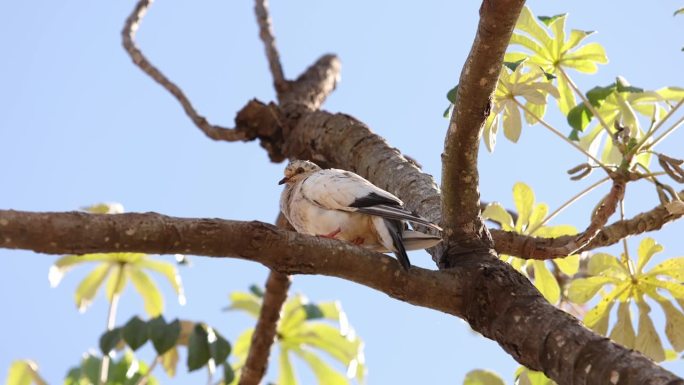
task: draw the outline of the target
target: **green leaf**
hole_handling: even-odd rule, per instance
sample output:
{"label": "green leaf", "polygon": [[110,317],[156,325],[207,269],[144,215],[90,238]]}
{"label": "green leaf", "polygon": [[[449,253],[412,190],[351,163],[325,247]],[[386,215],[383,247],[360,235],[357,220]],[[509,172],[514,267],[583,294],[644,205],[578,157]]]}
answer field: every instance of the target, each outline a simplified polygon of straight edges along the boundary
{"label": "green leaf", "polygon": [[180,323],[178,319],[175,320],[168,325],[162,315],[147,322],[149,336],[156,351],[160,355],[162,355],[174,347],[177,343],[181,330]]}
{"label": "green leaf", "polygon": [[148,339],[148,327],[146,323],[138,317],[134,316],[125,324],[122,330],[122,336],[124,340],[130,348],[134,351],[144,344]]}
{"label": "green leaf", "polygon": [[34,362],[30,360],[19,360],[13,362],[9,369],[7,379],[6,377],[5,385],[28,385],[32,384],[41,385],[48,385],[45,381],[38,373],[38,365]]}
{"label": "green leaf", "polygon": [[255,318],[258,318],[260,312],[261,304],[261,298],[256,296],[252,293],[242,292],[237,291],[230,293],[229,297],[231,304],[223,310],[240,310],[244,311]]}
{"label": "green leaf", "polygon": [[567,275],[571,277],[577,273],[579,269],[580,260],[580,256],[576,254],[577,255],[572,255],[562,258],[557,258],[553,260],[553,261],[562,273]]}
{"label": "green leaf", "polygon": [[303,349],[297,348],[292,350],[295,354],[302,358],[308,365],[314,373],[318,381],[319,385],[347,385],[349,383],[345,376],[335,370],[314,354]]}
{"label": "green leaf", "polygon": [[208,362],[211,357],[207,331],[202,324],[196,324],[189,338],[187,364],[189,372],[202,368]]}
{"label": "green leaf", "polygon": [[526,58],[524,58],[514,62],[505,61],[504,60],[503,65],[509,69],[513,72],[523,63],[528,59]]}
{"label": "green leaf", "polygon": [[502,378],[495,373],[487,370],[476,369],[471,371],[467,373],[463,383],[463,385],[506,385]]}
{"label": "green leaf", "polygon": [[555,383],[544,375],[544,373],[524,368],[519,375],[519,381],[518,385],[555,385]]}
{"label": "green leaf", "polygon": [[232,383],[235,379],[235,373],[233,369],[230,364],[226,362],[227,363],[223,363],[223,384],[228,384]]}
{"label": "green leaf", "polygon": [[681,8],[677,10],[673,13],[673,16],[676,16],[680,14],[684,14],[684,8]]}
{"label": "green leaf", "polygon": [[649,315],[650,308],[644,301],[639,301],[637,304],[639,308],[639,320],[638,333],[636,338],[635,349],[657,362],[663,361],[665,358],[665,352],[662,343]]}
{"label": "green leaf", "polygon": [[570,36],[563,46],[563,51],[568,51],[576,47],[582,41],[587,37],[596,32],[594,31],[585,31],[573,29],[570,34]]}
{"label": "green leaf", "polygon": [[579,304],[582,304],[590,300],[605,284],[616,283],[616,279],[611,277],[595,276],[587,278],[579,278],[571,280],[568,290],[568,299],[572,302]]}
{"label": "green leaf", "polygon": [[211,356],[214,360],[217,365],[226,361],[231,351],[231,346],[229,342],[221,335],[215,331],[213,331],[216,339],[210,343],[210,352]]}
{"label": "green leaf", "polygon": [[180,304],[184,305],[186,301],[181,278],[177,268],[174,264],[164,261],[160,261],[147,258],[138,262],[136,266],[152,270],[163,275],[172,286],[177,295]]}
{"label": "green leaf", "polygon": [[103,334],[100,338],[99,342],[99,346],[103,354],[103,355],[107,355],[119,344],[122,339],[122,332],[121,328],[115,328],[108,331]]}
{"label": "green leaf", "polygon": [[518,212],[518,219],[515,227],[518,232],[521,232],[524,227],[528,225],[530,216],[535,200],[534,193],[530,187],[524,183],[518,181],[513,188],[513,195],[514,203]]}
{"label": "green leaf", "polygon": [[512,216],[508,212],[500,203],[494,202],[487,205],[482,213],[483,217],[487,219],[495,221],[501,224],[501,225],[504,230],[511,230],[514,226]]}
{"label": "green leaf", "polygon": [[659,303],[665,312],[666,320],[665,333],[673,348],[678,352],[684,350],[684,314],[675,308],[670,302],[666,301],[660,302]]}
{"label": "green leaf", "polygon": [[292,365],[288,355],[288,349],[281,348],[279,356],[279,371],[277,385],[297,385],[296,379]]}
{"label": "green leaf", "polygon": [[251,284],[253,285],[250,285],[249,290],[251,293],[260,298],[262,298],[264,297],[264,293],[263,289],[259,286],[255,284]]}
{"label": "green leaf", "polygon": [[90,354],[89,354],[82,360],[81,367],[81,378],[84,378],[88,380],[90,384],[98,384],[99,382],[100,369],[102,364],[102,360],[101,359]]}
{"label": "green leaf", "polygon": [[619,305],[617,315],[617,321],[609,337],[614,341],[621,344],[626,347],[630,348],[634,348],[636,335],[632,324],[629,306],[629,302],[621,302]]}
{"label": "green leaf", "polygon": [[562,76],[557,79],[557,85],[558,91],[560,96],[557,101],[559,108],[563,114],[567,115],[572,108],[576,105],[576,101],[574,92],[570,85],[564,76]]}
{"label": "green leaf", "polygon": [[617,92],[641,93],[643,93],[645,90],[642,88],[631,86],[627,80],[621,76],[618,76],[616,80],[616,86]]}
{"label": "green leaf", "polygon": [[533,263],[535,277],[534,284],[542,294],[550,303],[555,304],[560,300],[560,288],[556,279],[548,269],[544,261],[537,261],[536,259]]}
{"label": "green leaf", "polygon": [[143,271],[136,267],[130,266],[128,271],[131,281],[136,289],[143,299],[145,310],[151,317],[155,317],[162,313],[164,305],[163,298],[158,288],[152,279]]}
{"label": "green leaf", "polygon": [[315,304],[304,304],[303,308],[306,314],[306,318],[307,320],[311,320],[320,319],[324,317],[324,315],[321,309]]}
{"label": "green leaf", "polygon": [[568,124],[574,129],[578,131],[583,131],[587,127],[591,120],[593,116],[592,112],[588,109],[584,103],[580,103],[574,107],[568,112],[567,117]]}
{"label": "green leaf", "polygon": [[638,258],[636,274],[641,274],[645,265],[649,262],[653,255],[663,250],[662,245],[657,244],[653,238],[647,237],[642,240],[640,244],[637,252],[638,254]]}
{"label": "green leaf", "polygon": [[457,100],[458,86],[459,85],[456,85],[448,91],[446,96],[449,101],[453,104],[455,105]]}
{"label": "green leaf", "polygon": [[607,98],[617,90],[616,82],[604,87],[597,86],[593,88],[586,93],[586,96],[590,103],[595,107],[600,107]]}
{"label": "green leaf", "polygon": [[108,264],[103,264],[94,268],[81,282],[77,288],[75,294],[75,300],[79,311],[83,312],[90,305],[100,286],[101,286],[109,271],[111,266]]}
{"label": "green leaf", "polygon": [[537,18],[547,26],[548,26],[559,18],[562,17],[566,16],[566,14],[557,14],[559,15],[547,16],[538,16]]}
{"label": "green leaf", "polygon": [[344,365],[349,365],[351,361],[358,358],[362,353],[362,343],[359,338],[351,339],[344,335],[336,328],[330,325],[321,323],[305,323],[297,329],[295,333],[287,337],[286,342],[293,344],[307,344],[325,352]]}

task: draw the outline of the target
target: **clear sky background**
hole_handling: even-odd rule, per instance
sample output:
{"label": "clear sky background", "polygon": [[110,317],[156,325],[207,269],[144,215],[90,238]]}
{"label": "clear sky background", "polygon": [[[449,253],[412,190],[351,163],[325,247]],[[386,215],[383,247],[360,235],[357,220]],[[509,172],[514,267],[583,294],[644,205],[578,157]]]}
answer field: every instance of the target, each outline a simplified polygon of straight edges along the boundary
{"label": "clear sky background", "polygon": [[[272,221],[276,218],[283,164],[272,164],[258,144],[213,142],[192,125],[174,98],[135,67],[121,47],[120,30],[135,1],[67,1],[0,1],[0,45],[3,54],[0,63],[0,209],[67,211],[101,201],[120,201],[128,211],[154,211],[172,216]],[[337,53],[343,62],[341,82],[324,107],[356,116],[440,179],[440,159],[447,122],[442,116],[446,91],[456,83],[476,30],[479,2],[434,1],[420,2],[306,0],[295,2],[272,1],[272,15],[286,76],[295,77],[323,53]],[[213,122],[231,126],[235,114],[250,98],[275,99],[250,1],[157,1],[149,12],[138,35],[138,43],[153,63],[185,90],[199,111]],[[494,369],[510,382],[517,364],[494,343],[477,335],[460,319],[390,299],[382,293],[335,278],[296,276],[291,291],[304,293],[315,301],[339,299],[357,332],[365,341],[369,384],[460,384],[466,372],[475,367]],[[86,314],[79,314],[72,299],[75,287],[88,269],[82,267],[69,273],[58,288],[50,289],[46,273],[57,257],[0,249],[3,265],[0,295],[0,379],[13,359],[33,358],[49,383],[60,384],[68,368],[78,363],[82,353],[95,347],[105,325],[107,304],[102,292]],[[616,75],[624,75],[632,84],[652,90],[668,85],[684,86],[684,17],[671,17],[682,1],[530,1],[534,13],[548,15],[569,12],[568,27],[601,32],[590,39],[605,45],[610,62],[595,76],[574,76],[583,90],[613,82]],[[516,181],[526,181],[552,210],[599,176],[571,183],[564,172],[585,159],[539,126],[525,127],[518,145],[499,137],[495,153],[481,152],[482,198],[512,206],[511,189]],[[221,312],[230,291],[246,289],[252,283],[263,284],[268,272],[263,266],[238,260],[193,257],[191,268],[180,268],[189,303],[181,307],[174,301],[168,283],[157,281],[166,294],[166,317],[204,320],[232,340],[251,323],[245,315]],[[582,227],[605,189],[586,198],[554,221]],[[656,205],[656,194],[644,184],[630,188],[627,209],[630,216]],[[684,255],[682,222],[670,225],[655,238],[666,246],[665,256]],[[118,323],[143,312],[142,304],[129,286],[123,294]],[[682,158],[684,132],[679,132],[659,149]],[[177,379],[169,380],[161,371],[158,376],[165,384],[204,381],[205,373],[186,375],[181,367]],[[427,253],[413,253],[414,264],[435,268]],[[684,377],[683,359],[664,365]],[[563,119],[553,112],[548,119],[569,133]],[[656,315],[656,326],[662,331],[664,321]],[[641,236],[628,240],[634,250]],[[150,351],[141,356],[150,361]]]}

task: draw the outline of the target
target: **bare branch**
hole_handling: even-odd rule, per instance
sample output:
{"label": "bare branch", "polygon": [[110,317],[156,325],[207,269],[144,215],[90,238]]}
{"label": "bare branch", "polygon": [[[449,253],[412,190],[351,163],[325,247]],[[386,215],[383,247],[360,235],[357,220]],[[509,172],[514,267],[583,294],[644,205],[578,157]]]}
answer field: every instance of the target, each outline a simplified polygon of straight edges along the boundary
{"label": "bare branch", "polygon": [[475,254],[460,256],[454,269],[433,272],[416,267],[405,273],[392,258],[347,243],[284,231],[266,223],[230,221],[211,219],[183,219],[164,216],[155,213],[103,215],[80,213],[31,213],[0,209],[0,247],[25,249],[54,254],[133,251],[164,254],[181,253],[219,257],[226,256],[256,261],[283,273],[321,274],[347,279],[381,291],[397,299],[438,310],[464,318],[476,331],[496,341],[520,363],[536,370],[541,370],[560,384],[589,383],[607,383],[618,378],[621,384],[684,385],[684,381],[640,354],[620,346],[580,325],[576,319],[546,302],[528,280],[507,264],[494,257],[485,257]]}
{"label": "bare branch", "polygon": [[[595,237],[581,249],[585,251],[614,244],[626,237],[660,229],[666,224],[681,218],[684,214],[678,213],[670,213],[662,204],[648,211],[639,214],[630,219],[617,221],[601,229]],[[548,251],[564,247],[573,241],[578,236],[564,236],[556,238],[541,238],[523,235],[505,231],[492,229],[491,233],[495,242],[497,252],[527,259],[548,259],[553,257]],[[678,194],[684,199],[684,190]]]}
{"label": "bare branch", "polygon": [[[287,293],[291,284],[290,276],[271,270],[268,276],[265,286],[265,290],[259,315],[252,338],[248,354],[244,365],[241,370],[239,385],[258,385],[261,381],[267,369],[271,347],[275,340],[278,322],[280,317],[280,312],[283,305],[287,298]],[[292,226],[288,223],[285,217],[280,213],[276,221],[276,226],[282,229],[293,230]]]}
{"label": "bare branch", "polygon": [[[492,241],[480,214],[479,175],[477,165],[480,136],[485,121],[489,113],[491,96],[495,89],[503,61],[503,57],[520,12],[525,0],[484,0],[481,6],[478,30],[469,55],[462,70],[458,90],[458,95],[445,140],[445,147],[442,156],[442,224],[448,248],[454,248],[455,252],[450,254],[457,257],[460,249],[464,251],[482,249],[486,250],[492,248]],[[449,267],[452,263],[452,256],[440,262],[440,266]]]}
{"label": "bare branch", "polygon": [[288,87],[288,83],[284,76],[283,70],[281,65],[278,51],[275,42],[275,38],[273,34],[271,20],[269,12],[267,0],[255,0],[255,12],[259,29],[259,35],[264,45],[269,66],[273,79],[275,88],[278,96],[287,91]]}
{"label": "bare branch", "polygon": [[258,385],[266,372],[270,350],[276,336],[277,325],[280,317],[280,310],[287,297],[287,293],[290,286],[290,280],[289,276],[275,271],[271,271],[268,276],[265,287],[265,291],[259,317],[252,338],[248,355],[244,365],[241,370],[239,385]]}
{"label": "bare branch", "polygon": [[122,32],[123,46],[130,56],[133,62],[144,72],[171,93],[181,104],[185,112],[190,118],[196,126],[210,138],[214,140],[231,141],[245,141],[255,139],[242,130],[229,128],[210,124],[204,116],[199,115],[187,97],[179,87],[169,79],[147,59],[136,45],[134,39],[143,17],[147,11],[153,0],[140,0],[126,21]]}

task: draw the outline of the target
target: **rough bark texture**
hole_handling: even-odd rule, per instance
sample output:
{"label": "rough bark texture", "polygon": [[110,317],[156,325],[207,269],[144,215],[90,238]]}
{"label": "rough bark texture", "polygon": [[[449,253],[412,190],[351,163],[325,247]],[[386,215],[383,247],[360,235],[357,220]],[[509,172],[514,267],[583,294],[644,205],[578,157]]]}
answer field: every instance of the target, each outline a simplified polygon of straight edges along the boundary
{"label": "rough bark texture", "polygon": [[212,219],[183,219],[164,216],[155,213],[106,215],[78,213],[32,213],[0,209],[0,247],[26,249],[52,254],[134,251],[163,254],[184,253],[217,257],[233,257],[256,261],[282,273],[319,274],[340,277],[374,288],[400,300],[452,314],[468,321],[474,330],[496,341],[519,362],[535,370],[543,370],[547,375],[561,384],[625,384],[677,385],[684,382],[640,354],[615,344],[583,327],[576,319],[546,302],[527,279],[508,265],[495,258],[473,254],[460,256],[453,269],[434,271],[417,268],[405,273],[394,259],[344,242],[292,233],[264,223],[231,221]]}
{"label": "rough bark texture", "polygon": [[449,252],[439,262],[440,267],[450,267],[460,254],[475,251],[486,252],[494,246],[480,213],[479,175],[477,165],[480,137],[484,123],[490,111],[491,96],[495,89],[506,49],[519,14],[524,4],[524,0],[484,0],[481,7],[478,30],[470,52],[463,67],[459,81],[458,94],[445,139],[445,147],[442,156],[442,223],[445,239]]}

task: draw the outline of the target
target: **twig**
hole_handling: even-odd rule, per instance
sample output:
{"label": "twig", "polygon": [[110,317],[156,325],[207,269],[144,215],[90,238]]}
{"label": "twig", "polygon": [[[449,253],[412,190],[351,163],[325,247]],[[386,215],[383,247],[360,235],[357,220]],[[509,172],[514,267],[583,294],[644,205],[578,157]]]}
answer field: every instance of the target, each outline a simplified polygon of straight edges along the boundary
{"label": "twig", "polygon": [[[675,106],[670,109],[667,114],[652,127],[644,136],[634,148],[635,153],[639,151],[646,142],[662,125],[666,121],[684,104],[684,98],[682,98]],[[666,137],[679,125],[684,121],[684,116],[664,133],[660,136],[652,143],[646,146],[645,149],[649,150]]]}
{"label": "twig", "polygon": [[[543,260],[556,258],[578,253],[585,250],[590,243],[599,233],[605,225],[610,216],[616,211],[619,201],[623,199],[625,193],[626,181],[621,178],[613,179],[613,184],[610,191],[601,201],[586,230],[579,234],[563,237],[563,242],[555,241],[561,238],[539,238],[517,234],[505,231],[492,231],[497,251],[502,254],[512,255],[525,259],[534,259]],[[513,253],[509,252],[512,247]]]}
{"label": "twig", "polygon": [[161,356],[157,355],[152,363],[149,367],[147,371],[140,379],[137,383],[136,385],[146,385],[151,375],[151,374],[156,367],[158,363],[162,360]]}
{"label": "twig", "polygon": [[283,70],[281,64],[279,54],[275,42],[267,0],[255,0],[255,12],[259,29],[259,36],[263,42],[270,70],[278,96],[287,90],[288,83],[284,76]]}
{"label": "twig", "polygon": [[[627,237],[622,238],[623,254],[621,261],[629,270],[632,275],[633,273],[630,262],[629,250],[628,248]],[[624,198],[620,202],[620,220],[623,221],[625,220],[625,215]]]}
{"label": "twig", "polygon": [[133,11],[126,20],[122,33],[123,45],[134,63],[144,72],[171,93],[181,104],[185,112],[197,127],[209,137],[214,140],[231,141],[244,141],[254,139],[244,131],[210,124],[204,116],[199,115],[189,100],[180,88],[170,80],[147,59],[136,45],[134,39],[143,17],[147,11],[153,0],[139,0]]}
{"label": "twig", "polygon": [[552,132],[559,137],[565,142],[569,144],[589,158],[595,162],[599,166],[603,169],[610,175],[612,174],[612,171],[608,169],[606,165],[590,153],[577,144],[576,142],[569,139],[559,131],[544,120],[540,117],[537,116],[524,105],[514,98],[513,100],[516,104],[516,105],[522,109],[528,114],[533,117],[543,126]]}
{"label": "twig", "polygon": [[652,143],[648,145],[648,149],[652,149],[654,147],[658,144],[677,129],[684,123],[684,117],[681,117],[678,121],[674,123],[671,127],[655,139]]}
{"label": "twig", "polygon": [[586,195],[604,183],[610,180],[610,177],[604,177],[604,178],[589,186],[583,190],[572,197],[567,201],[559,207],[536,226],[528,232],[531,236],[537,230],[543,226],[567,208]]}

